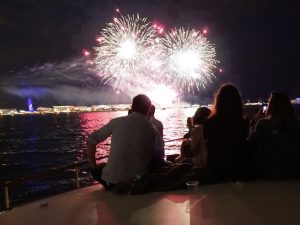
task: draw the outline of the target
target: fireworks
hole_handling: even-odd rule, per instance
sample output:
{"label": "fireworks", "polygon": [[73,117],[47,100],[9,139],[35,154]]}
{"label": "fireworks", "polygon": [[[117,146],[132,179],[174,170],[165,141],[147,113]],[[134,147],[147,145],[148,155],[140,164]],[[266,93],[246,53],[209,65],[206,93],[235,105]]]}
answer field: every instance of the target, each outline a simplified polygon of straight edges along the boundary
{"label": "fireworks", "polygon": [[122,89],[135,87],[136,88],[143,89],[147,84],[155,82],[161,84],[166,83],[170,86],[185,90],[192,91],[201,87],[205,88],[214,77],[214,72],[217,64],[215,48],[201,32],[193,29],[175,29],[170,32],[163,35],[164,29],[156,24],[151,25],[146,18],[142,18],[138,15],[134,16],[125,16],[120,15],[120,18],[116,18],[103,29],[97,39],[99,46],[95,47],[96,55],[94,61],[97,68],[102,77],[107,83],[111,83],[114,88]]}
{"label": "fireworks", "polygon": [[216,58],[216,54],[214,46],[198,31],[194,30],[186,30],[183,28],[173,30],[169,33],[167,33],[161,41],[162,48],[165,53],[165,68],[164,66],[165,73],[169,80],[173,80],[178,86],[182,86],[190,90],[194,88],[206,87],[209,82],[210,82],[214,76],[213,72],[218,62],[215,58]]}
{"label": "fireworks", "polygon": [[150,98],[153,103],[154,104],[158,106],[164,107],[172,105],[175,101],[176,103],[177,94],[173,89],[164,85],[160,84],[158,85],[154,85],[154,87],[147,91],[146,92],[146,93]]}
{"label": "fireworks", "polygon": [[108,23],[106,28],[103,29],[98,39],[99,47],[94,47],[97,54],[95,60],[94,60],[98,70],[103,74],[104,79],[108,82],[114,82],[114,87],[123,89],[124,85],[129,87],[134,80],[136,83],[139,78],[143,78],[140,82],[144,82],[144,78],[146,75],[144,67],[147,59],[155,50],[155,38],[156,32],[146,18],[141,18],[139,15],[135,16],[128,16],[119,18],[114,18],[114,23]]}

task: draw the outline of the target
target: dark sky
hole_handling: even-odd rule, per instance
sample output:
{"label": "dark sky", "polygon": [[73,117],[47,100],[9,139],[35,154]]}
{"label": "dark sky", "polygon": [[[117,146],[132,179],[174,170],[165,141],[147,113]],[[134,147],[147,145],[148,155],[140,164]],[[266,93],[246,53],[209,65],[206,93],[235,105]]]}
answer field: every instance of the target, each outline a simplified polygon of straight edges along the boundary
{"label": "dark sky", "polygon": [[[223,74],[217,74],[218,78],[208,91],[213,93],[222,82],[231,82],[237,85],[245,99],[257,99],[261,97],[265,98],[272,90],[280,90],[287,91],[291,97],[300,97],[300,59],[299,55],[300,49],[300,1],[232,0],[153,0],[118,1],[106,0],[1,0],[0,7],[0,73],[2,84],[9,75],[11,81],[16,74],[8,71],[18,71],[23,70],[25,66],[30,67],[48,62],[57,62],[80,55],[83,48],[90,48],[95,45],[95,36],[106,23],[111,21],[116,7],[120,8],[123,14],[133,14],[138,13],[152,20],[161,22],[167,29],[177,26],[201,27],[209,26],[209,39],[216,44],[218,57],[224,70]],[[0,103],[0,107],[4,107],[12,96],[3,94]]]}

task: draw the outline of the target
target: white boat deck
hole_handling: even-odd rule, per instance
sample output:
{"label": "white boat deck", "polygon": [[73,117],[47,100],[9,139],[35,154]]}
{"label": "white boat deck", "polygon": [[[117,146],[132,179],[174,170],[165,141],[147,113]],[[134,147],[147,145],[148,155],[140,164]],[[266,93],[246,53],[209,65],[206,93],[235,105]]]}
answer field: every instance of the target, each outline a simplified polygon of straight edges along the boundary
{"label": "white boat deck", "polygon": [[128,224],[151,225],[184,225],[189,224],[198,225],[296,225],[300,224],[300,181],[255,181],[253,182],[237,184],[233,185],[229,183],[216,185],[199,187],[197,191],[186,190],[170,192],[154,193],[132,196],[120,196],[104,191],[100,185],[96,185],[47,198],[15,208],[4,213],[0,214],[0,225],[7,225],[109,225],[124,225]]}

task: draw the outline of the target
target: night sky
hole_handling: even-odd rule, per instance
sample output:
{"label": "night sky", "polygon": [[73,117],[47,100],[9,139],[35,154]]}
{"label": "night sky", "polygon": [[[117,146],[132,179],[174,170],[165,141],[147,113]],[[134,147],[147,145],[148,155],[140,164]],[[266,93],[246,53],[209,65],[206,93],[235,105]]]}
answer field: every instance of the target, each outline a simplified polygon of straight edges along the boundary
{"label": "night sky", "polygon": [[[0,68],[0,108],[7,107],[23,107],[26,96],[14,94],[14,90],[9,90],[12,85],[28,89],[36,86],[44,88],[45,83],[39,81],[39,76],[35,75],[34,85],[31,77],[21,76],[23,79],[18,78],[18,72],[47,63],[56,63],[76,57],[81,56],[83,48],[91,49],[95,44],[95,37],[99,32],[115,15],[114,8],[119,7],[123,14],[134,14],[138,13],[164,25],[166,29],[182,26],[194,28],[209,28],[208,38],[215,44],[220,66],[225,69],[223,73],[217,73],[217,78],[204,94],[211,97],[221,83],[230,82],[238,86],[244,99],[256,100],[260,98],[266,98],[272,90],[285,91],[293,98],[300,97],[300,43],[300,1],[230,0],[153,0],[118,1],[106,0],[1,0],[0,7],[0,55],[1,59]],[[79,80],[70,82],[71,78],[64,81],[63,87],[72,88],[89,88],[86,82],[95,83],[90,81],[88,73],[83,85]],[[98,100],[85,98],[80,100],[80,104],[107,103],[104,99]],[[74,104],[68,97],[61,102],[48,98],[47,104],[67,103]],[[59,80],[46,85],[61,85]],[[35,101],[39,104],[47,100],[42,98]],[[87,95],[91,96],[90,90],[85,90]],[[114,102],[118,101],[116,96]],[[96,91],[96,87],[91,88]]]}

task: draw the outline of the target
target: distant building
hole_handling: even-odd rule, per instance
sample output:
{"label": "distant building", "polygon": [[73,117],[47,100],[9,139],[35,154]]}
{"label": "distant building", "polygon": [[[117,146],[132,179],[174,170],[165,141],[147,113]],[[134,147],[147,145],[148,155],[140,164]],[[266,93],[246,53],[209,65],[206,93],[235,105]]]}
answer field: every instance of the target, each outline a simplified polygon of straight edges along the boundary
{"label": "distant building", "polygon": [[73,111],[74,107],[75,106],[53,106],[54,113],[55,112],[69,112]]}
{"label": "distant building", "polygon": [[13,109],[15,108],[11,109],[0,109],[0,114],[3,115],[11,115],[18,114],[18,113],[17,109]]}
{"label": "distant building", "polygon": [[129,104],[119,104],[118,106],[117,104],[117,109],[120,110],[125,110],[125,111],[130,109],[131,105]]}
{"label": "distant building", "polygon": [[92,107],[84,106],[74,106],[73,111],[78,111],[79,112],[83,111],[84,112],[89,111],[87,112],[92,111]]}
{"label": "distant building", "polygon": [[50,113],[54,111],[53,108],[43,107],[39,107],[35,110],[38,112],[45,113]]}
{"label": "distant building", "polygon": [[21,110],[20,109],[19,114],[30,114],[31,112],[25,110]]}
{"label": "distant building", "polygon": [[93,105],[91,107],[93,112],[94,111],[106,111],[110,110],[111,107],[108,105]]}

